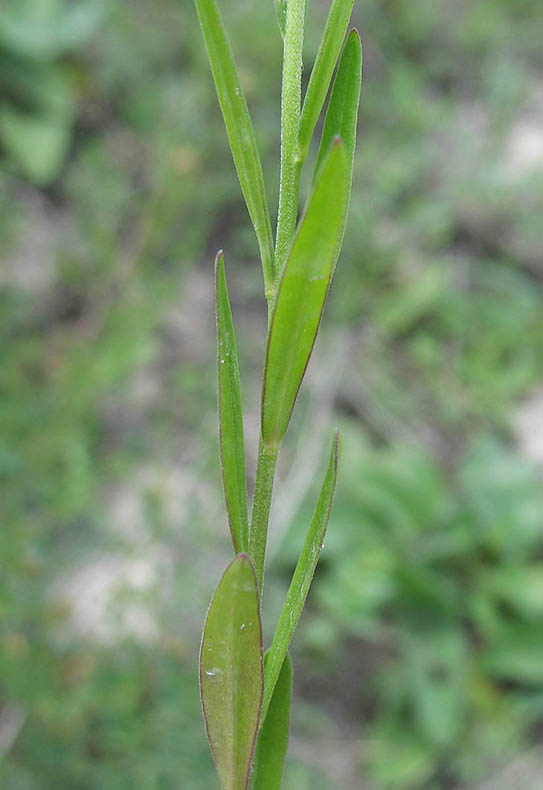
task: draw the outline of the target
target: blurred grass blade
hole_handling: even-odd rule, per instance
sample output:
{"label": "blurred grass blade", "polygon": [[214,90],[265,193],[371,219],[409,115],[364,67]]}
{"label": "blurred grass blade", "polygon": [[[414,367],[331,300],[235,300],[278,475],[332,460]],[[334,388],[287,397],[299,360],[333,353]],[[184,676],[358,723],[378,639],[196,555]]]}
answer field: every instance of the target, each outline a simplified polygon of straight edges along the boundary
{"label": "blurred grass blade", "polygon": [[[280,671],[270,703],[266,718],[261,725],[256,748],[253,775],[253,784],[254,790],[280,790],[288,744],[292,682],[292,662],[287,651]],[[264,663],[265,669],[270,659],[270,650],[264,655]]]}
{"label": "blurred grass blade", "polygon": [[340,139],[334,141],[310,199],[307,210],[300,224],[280,282],[269,333],[263,382],[262,403],[262,441],[269,447],[278,448],[286,431],[295,400],[313,347],[337,254],[346,194],[345,184],[347,168],[344,145]]}
{"label": "blurred grass blade", "polygon": [[285,36],[286,24],[286,18],[287,0],[275,0],[276,15],[280,32],[283,40]]}
{"label": "blurred grass blade", "polygon": [[260,717],[263,688],[262,639],[256,576],[248,555],[241,554],[235,557],[225,572],[212,599],[205,622],[200,655],[200,689],[207,734],[223,790],[246,790],[248,782]]}
{"label": "blurred grass blade", "polygon": [[348,36],[343,50],[334,82],[326,115],[313,178],[315,182],[334,138],[339,135],[344,142],[348,164],[347,193],[345,208],[347,213],[349,204],[356,140],[357,122],[360,97],[362,70],[362,48],[359,34],[357,30],[353,29]]}
{"label": "blurred grass blade", "polygon": [[273,639],[265,669],[265,687],[261,719],[265,722],[267,713],[271,708],[274,691],[286,655],[306,599],[322,548],[336,487],[339,453],[339,435],[336,431],[333,443],[328,467],[309,529],[307,533],[303,548],[298,560]]}
{"label": "blurred grass blade", "polygon": [[231,50],[217,5],[215,0],[194,0],[203,34],[219,101],[223,115],[231,150],[248,211],[257,236],[264,273],[265,286],[268,297],[273,293],[274,273],[273,239],[261,164],[257,148],[255,136],[246,101],[239,79]]}
{"label": "blurred grass blade", "polygon": [[306,158],[315,127],[323,106],[346,32],[353,6],[355,0],[333,0],[317,55],[310,77],[303,105],[299,138],[302,160]]}
{"label": "blurred grass blade", "polygon": [[223,252],[217,254],[215,265],[215,281],[217,332],[218,370],[219,442],[224,493],[234,551],[238,553],[246,551],[248,547],[248,513],[243,426],[240,387],[240,381],[236,342],[225,272]]}

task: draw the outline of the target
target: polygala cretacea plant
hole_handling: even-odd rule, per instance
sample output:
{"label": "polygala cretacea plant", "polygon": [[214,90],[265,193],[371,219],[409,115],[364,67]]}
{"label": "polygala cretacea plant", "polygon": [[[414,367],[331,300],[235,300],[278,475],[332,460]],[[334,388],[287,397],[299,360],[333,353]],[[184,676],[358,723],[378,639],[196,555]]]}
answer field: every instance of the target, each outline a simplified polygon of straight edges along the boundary
{"label": "polygala cretacea plant", "polygon": [[[329,285],[341,247],[349,208],[362,68],[361,42],[356,30],[347,31],[354,0],[333,0],[303,101],[301,94],[302,56],[306,0],[275,0],[279,32],[283,42],[281,117],[280,191],[277,225],[274,239],[259,154],[248,109],[216,0],[194,0],[236,170],[259,247],[268,312],[268,328],[262,387],[260,438],[252,513],[249,519],[239,373],[236,344],[222,250],[215,257],[215,280],[218,356],[219,442],[226,509],[235,556],[223,574],[214,594],[205,621],[200,654],[200,688],[206,731],[223,790],[279,790],[287,748],[292,675],[289,646],[307,595],[323,543],[336,484],[340,438],[335,434],[321,491],[270,647],[263,653],[261,614],[266,542],[276,462],[318,330]],[[308,203],[302,216],[298,220],[300,176],[316,126],[332,82]]]}

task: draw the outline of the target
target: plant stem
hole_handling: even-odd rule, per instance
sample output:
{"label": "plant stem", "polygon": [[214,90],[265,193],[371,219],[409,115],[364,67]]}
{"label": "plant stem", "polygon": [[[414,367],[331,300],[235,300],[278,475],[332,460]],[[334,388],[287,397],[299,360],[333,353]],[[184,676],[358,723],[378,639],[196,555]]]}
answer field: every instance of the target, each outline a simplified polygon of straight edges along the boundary
{"label": "plant stem", "polygon": [[260,595],[262,591],[265,553],[270,510],[273,486],[278,449],[265,446],[261,439],[259,448],[252,516],[252,521],[249,539],[249,555],[253,561],[258,581]]}
{"label": "plant stem", "polygon": [[290,248],[296,227],[298,211],[300,173],[302,164],[299,147],[299,134],[301,110],[301,83],[303,42],[305,15],[305,0],[288,0],[287,7],[283,63],[281,105],[281,156],[279,205],[276,240],[276,254],[275,277],[277,282],[280,276]]}

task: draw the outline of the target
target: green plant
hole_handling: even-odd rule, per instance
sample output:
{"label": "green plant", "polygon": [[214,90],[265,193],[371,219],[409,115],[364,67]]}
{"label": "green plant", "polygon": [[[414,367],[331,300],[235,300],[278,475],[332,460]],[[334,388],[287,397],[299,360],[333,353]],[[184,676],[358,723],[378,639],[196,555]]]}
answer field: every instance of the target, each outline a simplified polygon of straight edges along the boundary
{"label": "green plant", "polygon": [[[228,790],[244,790],[251,781],[256,790],[279,788],[287,745],[292,671],[288,650],[316,568],[335,491],[340,437],[335,437],[323,485],[269,650],[263,655],[260,617],[267,533],[276,462],[319,327],[326,295],[343,240],[350,197],[362,64],[359,34],[351,30],[342,49],[354,0],[333,0],[302,107],[301,84],[305,0],[277,0],[276,9],[284,47],[281,104],[281,148],[279,205],[275,245],[258,151],[248,108],[215,0],[195,0],[196,6],[236,169],[260,250],[268,312],[268,333],[262,387],[260,440],[251,524],[248,514],[240,385],[236,346],[222,251],[216,257],[216,306],[218,341],[219,438],[225,499],[235,557],[227,569],[212,599],[203,633],[200,662],[201,698],[208,736],[222,786]],[[337,62],[337,71],[331,93],[312,180],[312,190],[303,216],[298,223],[300,176]]]}
{"label": "green plant", "polygon": [[76,113],[76,93],[74,88],[73,69],[62,58],[86,41],[98,26],[103,16],[105,6],[83,0],[72,4],[59,0],[7,0],[0,9],[0,145],[12,164],[28,178],[41,186],[47,184],[57,175],[67,153]]}
{"label": "green plant", "polygon": [[[462,785],[488,775],[490,764],[513,758],[541,719],[541,685],[543,681],[543,644],[540,622],[543,611],[543,564],[538,554],[542,505],[541,487],[532,465],[501,442],[489,439],[474,441],[448,472],[452,485],[434,459],[421,449],[407,446],[372,448],[353,420],[344,426],[344,476],[335,507],[336,528],[328,546],[325,584],[316,584],[312,617],[300,634],[303,645],[322,655],[348,638],[360,640],[360,670],[349,692],[363,708],[365,698],[376,713],[367,717],[368,746],[366,771],[379,789],[392,790],[438,787],[441,775],[449,775]],[[292,563],[301,535],[290,534],[281,547],[280,557],[285,569]],[[378,671],[369,677],[363,670],[376,652],[380,657]],[[305,507],[295,522],[303,522]],[[340,650],[338,660],[344,659],[347,651]]]}
{"label": "green plant", "polygon": [[[539,615],[519,612],[520,598],[533,589],[533,565],[542,561],[537,532],[531,550],[524,540],[529,496],[518,469],[526,462],[510,428],[518,409],[541,380],[541,319],[538,292],[541,171],[510,169],[510,145],[536,116],[539,47],[535,0],[464,3],[364,0],[353,17],[366,43],[363,142],[357,151],[349,225],[319,339],[321,354],[348,353],[348,369],[333,385],[333,417],[320,408],[320,378],[331,379],[328,363],[303,387],[279,462],[285,480],[275,501],[291,526],[279,551],[266,551],[265,630],[275,624],[318,492],[318,475],[293,521],[292,468],[306,491],[307,479],[295,448],[308,458],[312,430],[337,423],[342,434],[341,467],[331,526],[293,648],[298,689],[292,716],[298,749],[289,749],[283,781],[285,790],[331,790],[339,785],[333,773],[344,750],[331,737],[336,721],[352,738],[350,785],[423,790],[488,783],[503,763],[541,748],[541,685],[519,677],[536,645]],[[178,0],[117,2],[96,35],[53,62],[72,74],[82,118],[68,161],[45,194],[9,174],[15,158],[4,149],[0,178],[0,318],[3,328],[1,378],[0,719],[17,704],[27,713],[23,728],[0,764],[0,787],[29,790],[166,788],[213,789],[213,765],[203,728],[193,725],[200,710],[192,655],[207,592],[199,579],[226,540],[212,490],[216,462],[214,366],[208,363],[209,346],[207,321],[194,320],[188,305],[208,302],[199,265],[212,237],[225,247],[236,322],[245,397],[253,390],[260,333],[251,331],[260,273],[254,261],[254,242],[217,115],[216,100],[193,6]],[[116,511],[107,504],[116,490],[131,491],[134,506],[152,496],[147,527],[179,571],[142,602],[162,629],[159,643],[127,645],[120,633],[106,650],[69,629],[68,607],[51,606],[51,589],[99,552],[135,556],[132,531],[119,543]],[[452,579],[462,598],[457,616],[465,630],[469,673],[463,728],[444,745],[428,744],[415,707],[410,642],[404,639],[403,588],[391,591],[397,562],[417,573],[422,548],[434,577]],[[273,211],[278,91],[267,84],[280,67],[272,4],[225,2],[222,6],[235,45]],[[446,512],[441,558],[427,556],[427,530],[402,549],[406,527],[394,526],[395,515],[423,524],[435,484],[413,459],[420,444],[440,476],[444,507],[461,508],[478,499],[469,528],[478,544],[460,556]],[[464,466],[465,449],[480,441],[502,445],[509,459],[506,487],[494,456]],[[304,39],[305,62],[311,67],[329,3],[313,1]],[[186,450],[199,495],[169,484],[169,469],[178,473],[180,445]],[[517,660],[521,634],[533,621],[534,639],[521,638],[526,657],[513,676],[497,676],[498,662]],[[60,238],[56,256],[34,238],[41,226]],[[157,470],[158,483],[139,485],[141,470]],[[416,495],[397,491],[410,470]],[[111,613],[120,621],[126,608],[125,592]],[[141,383],[151,381],[156,395],[142,399]],[[537,530],[541,503],[528,505]],[[188,308],[178,324],[180,299]],[[376,530],[375,497],[382,513]],[[9,0],[17,12],[24,0]]]}

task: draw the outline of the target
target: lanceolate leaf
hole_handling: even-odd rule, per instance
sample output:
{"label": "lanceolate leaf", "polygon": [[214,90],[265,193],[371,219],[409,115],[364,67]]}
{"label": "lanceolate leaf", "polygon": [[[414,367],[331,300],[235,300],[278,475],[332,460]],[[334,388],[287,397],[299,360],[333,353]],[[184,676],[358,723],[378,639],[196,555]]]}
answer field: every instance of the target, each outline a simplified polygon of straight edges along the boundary
{"label": "lanceolate leaf", "polygon": [[244,444],[239,371],[236,342],[225,272],[223,252],[221,250],[216,256],[215,267],[218,369],[219,441],[224,492],[231,534],[235,553],[248,550],[248,514]]}
{"label": "lanceolate leaf", "polygon": [[226,790],[247,790],[251,765],[260,718],[263,686],[262,637],[256,577],[249,556],[242,554],[236,556],[225,572],[212,599],[205,623],[200,656],[200,687],[203,711],[208,737],[222,787]]}
{"label": "lanceolate leaf", "polygon": [[274,691],[288,648],[296,627],[306,599],[322,548],[336,487],[339,450],[339,436],[336,432],[332,448],[329,464],[309,529],[295,569],[269,652],[269,656],[265,669],[265,687],[262,711],[263,722],[271,707]]}
{"label": "lanceolate leaf", "polygon": [[338,134],[344,142],[348,165],[346,211],[349,204],[356,139],[358,112],[360,97],[362,69],[362,50],[360,38],[357,30],[353,29],[348,36],[342,54],[334,82],[326,115],[314,173],[314,180],[316,179],[332,142]]}
{"label": "lanceolate leaf", "polygon": [[269,332],[262,395],[262,441],[269,447],[279,447],[286,430],[294,404],[316,337],[330,280],[337,256],[338,245],[345,208],[347,167],[344,144],[338,139],[333,142],[316,184],[305,215],[301,222],[281,278]]}
{"label": "lanceolate leaf", "polygon": [[256,233],[261,255],[266,289],[270,294],[273,290],[274,266],[273,238],[261,164],[257,148],[255,136],[246,101],[238,76],[231,50],[217,5],[215,0],[195,0],[196,7],[221,108],[234,161],[245,200]]}
{"label": "lanceolate leaf", "polygon": [[[280,790],[288,743],[291,696],[292,686],[292,662],[287,651],[278,677],[266,717],[261,725],[256,748],[253,775],[253,790]],[[270,658],[270,650],[264,655],[264,665],[267,666]]]}
{"label": "lanceolate leaf", "polygon": [[333,0],[315,62],[312,70],[303,105],[299,139],[302,158],[306,157],[314,130],[325,100],[330,84],[332,76],[345,35],[353,6],[355,0]]}

